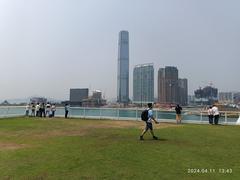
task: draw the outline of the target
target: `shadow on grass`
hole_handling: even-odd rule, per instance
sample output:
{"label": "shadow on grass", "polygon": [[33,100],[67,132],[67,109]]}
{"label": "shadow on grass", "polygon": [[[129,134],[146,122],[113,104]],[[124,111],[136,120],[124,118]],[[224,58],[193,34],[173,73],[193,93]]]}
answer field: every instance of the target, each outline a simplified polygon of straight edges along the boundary
{"label": "shadow on grass", "polygon": [[161,138],[155,139],[154,139],[148,138],[150,139],[138,140],[142,142],[147,141],[154,141],[158,142],[161,141],[168,141],[168,139]]}

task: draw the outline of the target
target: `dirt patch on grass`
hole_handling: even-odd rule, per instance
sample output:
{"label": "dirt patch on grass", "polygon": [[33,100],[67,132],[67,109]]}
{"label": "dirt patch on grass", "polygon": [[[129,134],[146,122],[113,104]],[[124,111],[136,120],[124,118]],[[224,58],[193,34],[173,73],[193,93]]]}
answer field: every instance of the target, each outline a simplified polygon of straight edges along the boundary
{"label": "dirt patch on grass", "polygon": [[[67,120],[63,120],[63,122],[61,118],[61,120],[64,124],[59,127],[57,120],[56,123],[56,127],[44,129],[35,131],[36,130],[25,131],[21,132],[21,136],[36,139],[45,139],[50,137],[67,136],[83,136],[87,135],[96,129],[121,128],[121,129],[126,128],[134,128],[142,130],[145,126],[145,122],[141,121],[137,121],[117,120],[80,120],[82,119],[77,120],[73,120],[71,119]],[[173,127],[181,127],[177,125],[170,123],[162,123],[158,124],[154,124],[154,129],[159,129]],[[24,147],[23,145],[13,144],[6,144],[0,143],[0,148],[3,149],[16,149]],[[4,133],[4,136],[15,136],[19,136],[19,132],[18,131],[14,132]]]}
{"label": "dirt patch on grass", "polygon": [[[141,128],[145,127],[145,122],[141,121],[126,121],[122,120],[123,121],[117,121],[113,120],[115,121],[102,121],[98,124],[99,123],[88,125],[88,126],[92,128]],[[181,126],[176,126],[176,124],[167,123],[163,123],[155,124],[153,122],[155,130],[156,129],[159,129],[171,127],[179,127]]]}
{"label": "dirt patch on grass", "polygon": [[[118,121],[114,120],[100,120],[102,121],[96,120],[89,120],[91,121],[86,120],[72,121],[67,120],[66,122],[66,126],[65,127],[51,130],[44,131],[36,133],[33,132],[31,133],[33,138],[41,139],[50,138],[48,137],[67,136],[84,136],[90,133],[91,133],[92,130],[97,129],[119,128],[133,128],[142,129],[145,127],[145,123],[141,121],[128,121],[122,120]],[[174,124],[168,123],[162,123],[158,124],[154,124],[154,129],[159,129],[171,127],[179,127]]]}
{"label": "dirt patch on grass", "polygon": [[28,146],[24,144],[7,143],[4,143],[0,142],[0,151],[9,150],[14,150],[24,148]]}

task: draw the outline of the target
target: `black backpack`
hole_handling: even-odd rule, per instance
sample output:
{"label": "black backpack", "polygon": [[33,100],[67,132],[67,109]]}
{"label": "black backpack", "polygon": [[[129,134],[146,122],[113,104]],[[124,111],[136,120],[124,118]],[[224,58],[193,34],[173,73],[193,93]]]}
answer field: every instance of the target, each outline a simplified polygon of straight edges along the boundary
{"label": "black backpack", "polygon": [[143,111],[142,110],[141,116],[141,120],[146,122],[148,119],[148,109],[147,109]]}

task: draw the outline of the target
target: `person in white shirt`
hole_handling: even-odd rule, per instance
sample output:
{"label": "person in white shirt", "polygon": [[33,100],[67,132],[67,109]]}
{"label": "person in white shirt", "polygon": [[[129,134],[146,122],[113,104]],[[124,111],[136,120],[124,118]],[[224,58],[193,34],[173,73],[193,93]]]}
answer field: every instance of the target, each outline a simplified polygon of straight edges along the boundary
{"label": "person in white shirt", "polygon": [[46,116],[49,116],[50,117],[51,106],[49,102],[46,104]]}
{"label": "person in white shirt", "polygon": [[213,111],[211,106],[209,107],[207,113],[208,111],[209,123],[209,124],[213,124]]}
{"label": "person in white shirt", "polygon": [[218,124],[219,116],[219,111],[217,106],[213,105],[212,110],[213,111],[214,123],[216,126]]}
{"label": "person in white shirt", "polygon": [[56,117],[55,116],[56,107],[55,104],[52,104],[51,109],[51,111],[52,115],[51,113],[52,117]]}
{"label": "person in white shirt", "polygon": [[40,107],[39,103],[38,102],[35,109],[36,111],[36,116],[39,117],[40,115],[40,111],[39,113]]}
{"label": "person in white shirt", "polygon": [[26,111],[25,115],[28,116],[29,116],[30,106],[28,103],[26,106]]}

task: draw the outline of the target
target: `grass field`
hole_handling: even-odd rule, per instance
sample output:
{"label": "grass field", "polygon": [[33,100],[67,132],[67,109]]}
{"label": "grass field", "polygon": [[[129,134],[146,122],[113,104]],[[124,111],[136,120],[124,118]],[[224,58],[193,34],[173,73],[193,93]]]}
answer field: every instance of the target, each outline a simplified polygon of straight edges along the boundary
{"label": "grass field", "polygon": [[144,141],[139,141],[139,136],[144,126],[144,122],[128,121],[92,120],[55,118],[51,119],[47,118],[46,119],[22,117],[20,118],[14,118],[0,119],[0,179],[61,179],[65,180],[80,179],[172,179],[240,179],[240,127],[236,126],[185,125],[165,124],[165,123],[154,125],[155,133],[161,139],[157,140],[152,140],[150,135],[146,133]]}

